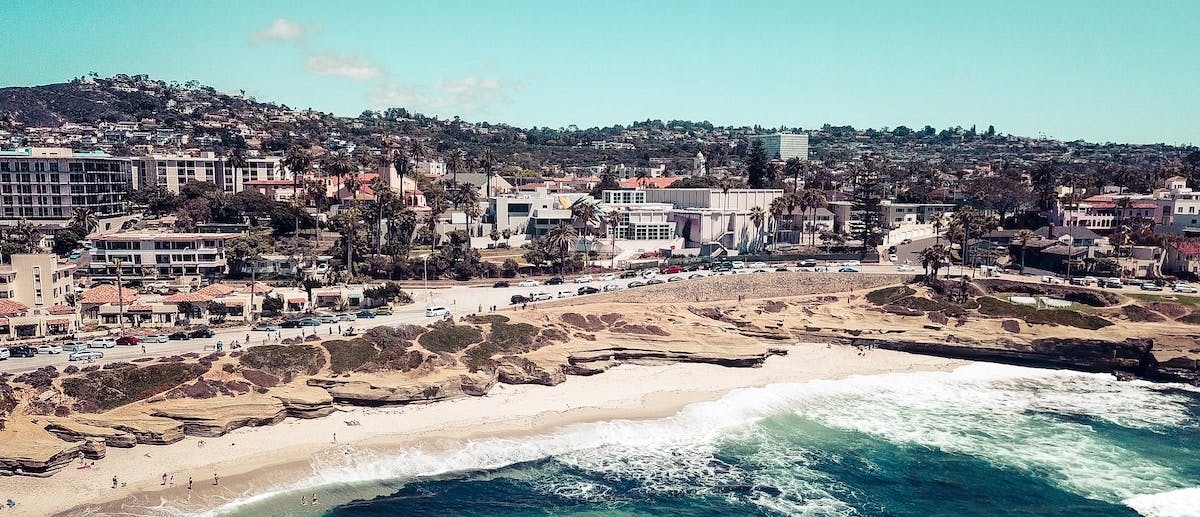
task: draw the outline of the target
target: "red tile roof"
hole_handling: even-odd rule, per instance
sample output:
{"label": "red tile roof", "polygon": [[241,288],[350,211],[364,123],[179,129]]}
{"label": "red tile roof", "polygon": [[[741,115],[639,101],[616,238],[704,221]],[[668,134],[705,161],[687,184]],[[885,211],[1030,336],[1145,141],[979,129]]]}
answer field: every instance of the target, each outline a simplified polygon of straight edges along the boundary
{"label": "red tile roof", "polygon": [[326,291],[322,292],[315,293],[317,297],[337,297],[341,296],[341,293],[337,291]]}
{"label": "red tile roof", "polygon": [[[104,284],[84,291],[82,298],[82,303],[91,304],[118,303],[118,288],[114,285],[108,284]],[[121,300],[125,303],[129,303],[137,298],[137,291],[129,288],[121,288]]]}
{"label": "red tile roof", "polygon": [[53,318],[45,320],[47,325],[66,325],[70,323],[70,320],[67,318]]}
{"label": "red tile roof", "polygon": [[137,312],[143,312],[152,311],[152,306],[143,304],[141,305],[131,305],[128,309],[128,311]]}
{"label": "red tile roof", "polygon": [[290,298],[286,301],[291,304],[302,304],[306,303],[307,299],[305,298],[300,297],[296,298]]}
{"label": "red tile roof", "polygon": [[242,307],[245,305],[245,301],[227,300],[223,302],[226,307]]}
{"label": "red tile roof", "polygon": [[167,297],[163,299],[163,303],[176,304],[183,302],[190,302],[194,303],[211,301],[213,297],[204,293],[196,292],[182,292]]}
{"label": "red tile roof", "polygon": [[646,188],[666,188],[678,180],[678,178],[670,177],[659,177],[657,178],[646,178],[643,180],[636,178],[630,178],[620,182],[621,187],[626,188],[632,188],[643,187],[643,181]]}
{"label": "red tile roof", "polygon": [[10,316],[19,315],[29,310],[29,307],[22,303],[9,299],[0,299],[0,315]]}
{"label": "red tile roof", "polygon": [[75,307],[70,306],[66,305],[56,305],[49,308],[48,311],[49,313],[55,315],[68,314],[72,314],[76,311]]}
{"label": "red tile roof", "polygon": [[236,290],[232,287],[221,283],[214,283],[199,289],[195,292],[214,297],[218,297],[228,295]]}
{"label": "red tile roof", "polygon": [[239,290],[239,292],[248,294],[252,292],[261,294],[264,293],[270,293],[274,288],[265,284],[257,283],[252,286],[246,286]]}
{"label": "red tile roof", "polygon": [[1196,255],[1200,254],[1200,243],[1189,241],[1179,241],[1170,244],[1170,246],[1177,250],[1180,253],[1187,255]]}

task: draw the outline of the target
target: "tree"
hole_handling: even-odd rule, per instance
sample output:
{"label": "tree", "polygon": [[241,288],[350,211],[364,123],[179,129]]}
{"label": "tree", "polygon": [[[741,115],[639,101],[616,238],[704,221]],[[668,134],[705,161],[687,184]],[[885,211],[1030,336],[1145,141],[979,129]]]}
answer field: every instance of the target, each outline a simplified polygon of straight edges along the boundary
{"label": "tree", "polygon": [[793,180],[793,184],[792,192],[799,192],[800,186],[800,176],[807,171],[806,163],[796,157],[792,157],[785,162],[784,169],[784,174],[791,177]]}
{"label": "tree", "polygon": [[[948,257],[948,253],[944,246],[939,244],[934,245],[926,248],[920,253],[920,259],[925,270],[925,280],[927,283],[937,276],[937,272]],[[932,267],[932,277],[930,274]]]}
{"label": "tree", "polygon": [[199,308],[193,302],[187,301],[182,301],[177,304],[176,312],[179,314],[183,314],[189,319],[195,316]]}
{"label": "tree", "polygon": [[163,185],[153,184],[137,189],[130,193],[128,198],[131,203],[146,207],[146,212],[151,215],[160,215],[173,212],[178,209],[181,202],[179,196],[169,190]]}
{"label": "tree", "polygon": [[583,229],[580,235],[584,241],[585,251],[590,250],[590,246],[586,242],[588,238],[594,234],[591,228],[591,224],[599,222],[599,214],[597,206],[593,199],[589,197],[580,197],[570,207],[571,214],[574,221],[582,225]]}
{"label": "tree", "polygon": [[1032,203],[1033,195],[1030,189],[1023,181],[1013,177],[1000,175],[980,177],[967,181],[964,186],[965,193],[975,207],[984,210],[991,210],[997,212],[1002,223],[1009,214],[1015,213]]}
{"label": "tree", "polygon": [[342,177],[358,169],[354,158],[343,150],[339,150],[326,158],[324,165],[327,173],[336,177],[337,181],[336,196],[341,197]]}
{"label": "tree", "polygon": [[496,243],[500,240],[500,232],[496,228],[492,228],[488,234],[489,238],[493,243],[492,247],[494,248]]}
{"label": "tree", "polygon": [[790,213],[789,200],[783,195],[772,200],[768,208],[769,213],[774,222],[775,231],[771,240],[777,243],[779,239],[779,231],[781,226],[782,218],[784,214]]}
{"label": "tree", "polygon": [[615,241],[618,234],[618,230],[624,219],[622,211],[618,209],[612,209],[604,215],[604,222],[610,237],[610,250],[612,258],[612,263],[611,268],[616,270],[616,264],[615,262],[617,254],[615,247]]}
{"label": "tree", "polygon": [[259,232],[248,232],[227,240],[225,247],[226,258],[232,273],[241,274],[246,266],[263,254],[271,252],[273,248],[270,238]]}
{"label": "tree", "polygon": [[235,178],[238,174],[238,171],[249,166],[249,163],[246,157],[246,145],[245,141],[239,138],[229,152],[226,158],[225,165],[231,169]]}
{"label": "tree", "polygon": [[1027,248],[1029,241],[1037,237],[1037,236],[1033,231],[1026,229],[1021,229],[1015,236],[1015,240],[1019,241],[1022,247],[1021,252],[1020,273],[1024,275],[1025,269]]}
{"label": "tree", "polygon": [[55,232],[52,252],[59,255],[67,255],[76,249],[85,235],[81,234],[78,228],[70,226],[59,231]]}
{"label": "tree", "polygon": [[763,245],[762,227],[768,213],[760,206],[755,206],[750,209],[750,219],[756,230],[757,235],[755,239],[758,245],[758,249],[762,249]]}
{"label": "tree", "polygon": [[68,222],[69,227],[77,229],[81,234],[86,236],[96,230],[99,224],[98,219],[94,210],[87,207],[77,207],[72,210],[71,216]]}
{"label": "tree", "polygon": [[855,237],[862,241],[865,250],[882,244],[885,230],[882,210],[883,188],[880,178],[881,163],[874,159],[870,157],[864,159],[863,164],[855,169],[853,179],[852,210],[859,214],[862,225],[855,230]]}
{"label": "tree", "polygon": [[497,163],[497,158],[491,150],[490,148],[485,148],[478,159],[478,165],[483,170],[486,177],[486,195],[489,199],[492,195],[491,185],[492,183],[492,179],[495,175],[495,167]]}
{"label": "tree", "polygon": [[[804,190],[801,196],[802,201],[801,205],[806,207],[812,211],[814,221],[816,217],[816,211],[827,207],[828,203],[824,192],[818,189],[813,188],[809,188]],[[816,238],[815,230],[812,234],[812,246],[816,246],[815,240]]]}
{"label": "tree", "polygon": [[616,180],[616,175],[611,166],[605,165],[600,176],[600,182],[591,190],[590,195],[594,198],[599,199],[603,198],[603,191],[608,190],[621,190],[620,183]]}
{"label": "tree", "polygon": [[641,188],[645,188],[650,175],[646,168],[639,167],[635,174],[638,184]]}
{"label": "tree", "polygon": [[746,167],[748,181],[750,188],[755,189],[767,188],[771,184],[769,160],[761,140],[755,139],[750,144],[747,160]]}
{"label": "tree", "polygon": [[264,315],[270,315],[277,314],[283,310],[285,306],[285,303],[282,297],[278,295],[265,295],[262,302],[262,311]]}
{"label": "tree", "polygon": [[560,222],[557,226],[551,229],[546,236],[546,242],[550,249],[557,252],[559,256],[560,275],[565,273],[566,256],[569,249],[579,239],[579,233],[573,226],[569,225],[564,222]]}
{"label": "tree", "polygon": [[218,322],[223,322],[228,314],[229,312],[227,306],[222,302],[215,300],[210,300],[207,304],[206,308],[210,318]]}
{"label": "tree", "polygon": [[452,175],[452,180],[457,184],[457,173],[464,170],[467,162],[465,152],[460,149],[456,149],[451,152],[447,160],[446,165]]}

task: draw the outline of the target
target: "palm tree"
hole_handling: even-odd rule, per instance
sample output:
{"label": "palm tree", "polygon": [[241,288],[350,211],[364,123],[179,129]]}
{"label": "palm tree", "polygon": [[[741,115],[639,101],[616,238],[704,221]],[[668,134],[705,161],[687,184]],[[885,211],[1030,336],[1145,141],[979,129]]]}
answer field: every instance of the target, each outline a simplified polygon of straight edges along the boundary
{"label": "palm tree", "polygon": [[468,235],[472,235],[472,228],[471,224],[473,215],[478,215],[479,211],[478,207],[479,203],[479,199],[478,192],[473,185],[466,183],[456,185],[454,189],[450,194],[453,203],[455,207],[463,211],[467,218],[466,228]]}
{"label": "palm tree", "polygon": [[616,256],[615,243],[618,228],[623,221],[623,215],[620,210],[614,209],[604,215],[604,221],[610,235],[610,251],[612,255],[612,263],[611,268],[616,270],[615,260]]}
{"label": "palm tree", "polygon": [[570,246],[577,242],[579,237],[578,231],[571,225],[561,221],[557,226],[551,229],[546,236],[546,241],[551,249],[557,249],[559,253],[560,265],[560,275],[564,274],[565,268],[565,257]]}
{"label": "palm tree", "polygon": [[110,260],[116,269],[117,284],[116,286],[118,298],[119,326],[123,331],[124,328],[124,316],[123,297],[122,268],[124,261],[122,258],[114,258]]}
{"label": "palm tree", "polygon": [[299,235],[300,231],[300,212],[303,208],[302,199],[305,197],[301,194],[304,175],[311,165],[311,159],[305,149],[297,145],[295,145],[289,148],[281,164],[290,171],[293,177],[293,201],[296,205],[295,229],[294,234]]}
{"label": "palm tree", "polygon": [[93,209],[86,207],[75,207],[72,212],[69,221],[69,226],[80,229],[84,235],[91,234],[98,226],[98,217]]}
{"label": "palm tree", "polygon": [[39,242],[41,238],[41,234],[33,224],[26,219],[21,219],[16,225],[8,230],[7,236],[7,240],[16,245],[15,250],[19,253],[36,253],[39,248]]}
{"label": "palm tree", "polygon": [[760,206],[753,206],[750,211],[750,220],[755,227],[758,234],[755,241],[759,241],[759,249],[761,249],[763,236],[762,235],[762,227],[768,213]]}
{"label": "palm tree", "polygon": [[1027,246],[1029,241],[1037,237],[1036,233],[1027,229],[1021,229],[1015,236],[1015,240],[1020,241],[1022,246],[1021,255],[1020,273],[1024,274],[1025,271],[1026,255]]}
{"label": "palm tree", "polygon": [[[826,197],[824,191],[815,188],[805,189],[802,195],[804,203],[813,214],[813,218],[815,221],[816,210],[828,207],[828,202]],[[815,247],[816,232],[813,232],[811,245]]]}
{"label": "palm tree", "polygon": [[934,220],[932,224],[933,228],[935,232],[935,244],[939,244],[941,236],[941,231],[945,226],[945,221],[943,217],[939,215]]}
{"label": "palm tree", "polygon": [[643,168],[639,168],[635,174],[637,180],[640,187],[645,188],[649,177],[649,173],[647,169]]}
{"label": "palm tree", "polygon": [[226,160],[225,165],[229,167],[233,170],[235,179],[238,175],[237,172],[241,169],[247,168],[249,164],[245,152],[244,142],[239,141],[239,143],[229,150]]}
{"label": "palm tree", "polygon": [[793,180],[793,193],[798,193],[800,186],[799,180],[801,174],[805,171],[806,167],[805,162],[802,162],[797,156],[786,160],[784,167],[784,174],[787,176],[791,176]]}
{"label": "palm tree", "polygon": [[502,230],[501,234],[507,245],[509,241],[513,234],[513,230],[507,228],[503,230]]}
{"label": "palm tree", "polygon": [[465,152],[460,149],[457,149],[450,153],[446,164],[452,175],[452,180],[457,184],[457,173],[464,169],[466,166],[466,157]]}
{"label": "palm tree", "polygon": [[486,195],[489,199],[492,195],[491,186],[492,179],[495,175],[495,171],[494,169],[497,163],[496,157],[493,153],[490,148],[485,148],[479,157],[478,160],[479,167],[483,170],[486,177]]}
{"label": "palm tree", "polygon": [[[927,283],[936,278],[937,272],[947,257],[948,253],[944,246],[939,244],[925,248],[920,254],[920,258],[925,271],[925,279]],[[934,275],[930,276],[931,266]]]}
{"label": "palm tree", "polygon": [[797,238],[796,244],[802,244],[804,232],[807,226],[807,211],[809,207],[808,201],[804,196],[794,193],[784,196],[786,206],[789,216],[792,216],[794,223],[794,214],[796,210],[800,210],[801,220],[798,232],[796,232]]}
{"label": "palm tree", "polygon": [[775,235],[773,235],[772,241],[777,243],[779,239],[778,233],[781,225],[781,219],[784,213],[788,212],[788,202],[783,196],[773,199],[768,208],[768,210],[775,223]]}
{"label": "palm tree", "polygon": [[587,238],[592,235],[591,224],[599,221],[599,213],[593,197],[588,196],[584,196],[573,202],[570,208],[572,219],[582,224],[583,228],[581,235],[585,241],[585,245],[590,249],[586,242]]}

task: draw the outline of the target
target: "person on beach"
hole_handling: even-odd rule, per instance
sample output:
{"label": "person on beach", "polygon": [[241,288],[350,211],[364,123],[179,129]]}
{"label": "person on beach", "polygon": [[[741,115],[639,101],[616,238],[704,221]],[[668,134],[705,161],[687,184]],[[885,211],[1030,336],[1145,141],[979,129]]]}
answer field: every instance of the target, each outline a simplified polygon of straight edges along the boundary
{"label": "person on beach", "polygon": [[215,486],[219,485],[219,479],[217,475],[217,474],[214,473],[213,478],[213,485]]}
{"label": "person on beach", "polygon": [[175,486],[173,473],[169,479],[169,485],[171,486]]}
{"label": "person on beach", "polygon": [[192,490],[192,487],[193,481],[191,476],[189,476],[187,484],[187,488],[188,490]]}
{"label": "person on beach", "polygon": [[116,476],[113,476],[112,481],[112,488],[115,489],[117,488],[118,484],[118,480]]}
{"label": "person on beach", "polygon": [[314,506],[318,504],[318,499],[316,493],[315,493],[312,495],[311,504],[314,505]]}
{"label": "person on beach", "polygon": [[332,443],[337,443],[336,434],[337,433],[333,433],[332,436]]}
{"label": "person on beach", "polygon": [[160,484],[161,486],[165,486],[167,483],[168,476],[165,472],[162,476],[162,480]]}

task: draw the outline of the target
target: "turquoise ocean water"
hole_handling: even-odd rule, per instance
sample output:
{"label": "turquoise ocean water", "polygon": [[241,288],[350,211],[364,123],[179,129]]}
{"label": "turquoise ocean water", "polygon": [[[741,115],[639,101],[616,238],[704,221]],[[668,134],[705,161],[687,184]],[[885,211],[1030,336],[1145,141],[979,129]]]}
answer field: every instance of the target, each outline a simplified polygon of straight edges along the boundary
{"label": "turquoise ocean water", "polygon": [[[691,405],[673,417],[646,421],[612,421],[570,426],[552,434],[518,439],[488,439],[441,451],[411,450],[387,456],[351,449],[313,460],[315,475],[301,484],[231,502],[215,513],[227,515],[432,516],[655,516],[750,515],[879,516],[1044,515],[1067,516],[1200,515],[1200,393],[1191,387],[1116,381],[1105,375],[976,364],[952,372],[906,373],[779,385],[735,391],[719,400]],[[315,492],[322,500],[319,508],[299,506],[300,497]]]}

